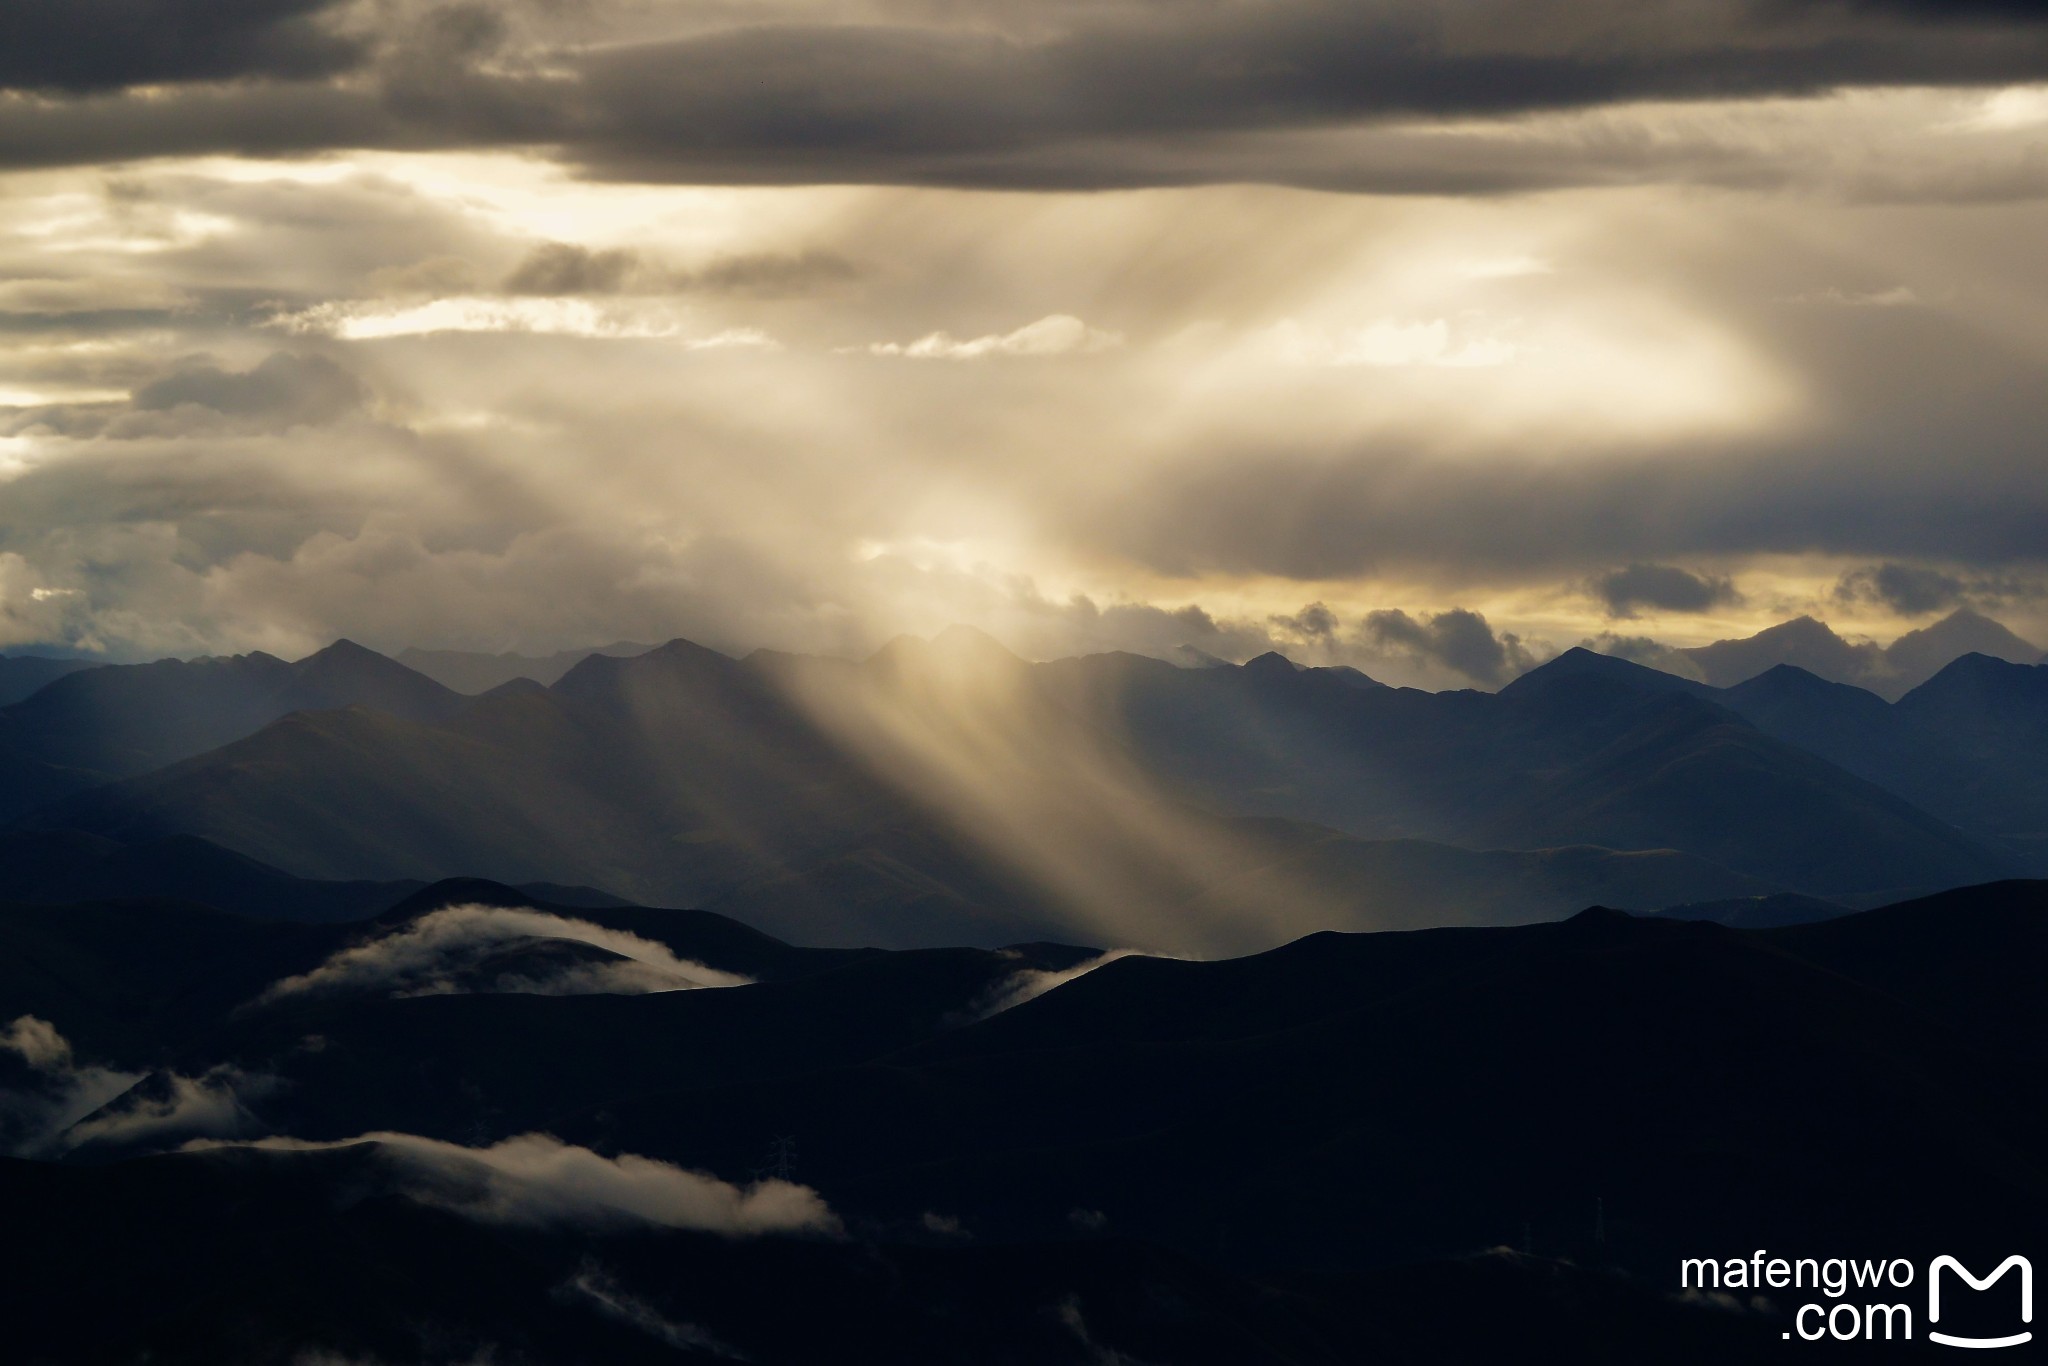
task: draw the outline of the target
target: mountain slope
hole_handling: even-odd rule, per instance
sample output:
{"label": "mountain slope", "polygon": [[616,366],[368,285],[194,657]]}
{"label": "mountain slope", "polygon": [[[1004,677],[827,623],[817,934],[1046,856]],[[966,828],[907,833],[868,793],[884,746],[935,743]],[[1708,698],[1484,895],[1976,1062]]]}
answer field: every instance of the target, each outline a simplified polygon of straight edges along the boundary
{"label": "mountain slope", "polygon": [[[0,712],[0,753],[14,753],[41,778],[37,783],[25,772],[0,783],[0,812],[11,814],[49,800],[49,788],[71,792],[107,779],[143,773],[234,741],[292,712],[361,705],[417,722],[447,719],[463,701],[441,685],[345,639],[293,664],[262,654],[96,668],[69,674]],[[0,781],[12,776],[0,767]]]}
{"label": "mountain slope", "polygon": [[656,646],[621,641],[591,649],[559,651],[545,656],[529,656],[508,652],[496,654],[450,650],[426,650],[408,647],[396,655],[397,662],[430,678],[459,693],[475,695],[485,693],[515,679],[526,679],[550,686],[582,660],[592,655],[627,657],[646,653]]}
{"label": "mountain slope", "polygon": [[1850,644],[1824,623],[1809,616],[1801,616],[1745,638],[1722,640],[1706,646],[1684,648],[1679,651],[1699,668],[1704,679],[1712,687],[1731,687],[1784,663],[1833,681],[1864,684],[1886,673],[1882,651],[1874,643]]}
{"label": "mountain slope", "polygon": [[705,906],[814,943],[1001,943],[1050,936],[1208,952],[1254,948],[1318,926],[1365,927],[1547,918],[1600,899],[1640,908],[1785,890],[1871,896],[1982,881],[2011,871],[2002,857],[1886,792],[1751,726],[1689,684],[1575,651],[1495,695],[1367,688],[1345,673],[1273,662],[1190,671],[1127,655],[1028,665],[986,640],[960,634],[890,647],[865,664],[764,655],[740,662],[681,641],[632,659],[590,656],[550,688],[503,689],[432,722],[364,710],[297,713],[223,748],[45,809],[33,822],[139,842],[194,834],[304,878],[390,880],[458,875],[596,885],[644,903]]}
{"label": "mountain slope", "polygon": [[2044,652],[2000,623],[1968,609],[1960,609],[1932,625],[1904,634],[1885,648],[1886,662],[1893,676],[1885,695],[1896,698],[1914,689],[1966,654],[1979,654],[2011,663],[2036,664],[2044,660]]}
{"label": "mountain slope", "polygon": [[[1098,1366],[1107,1360],[1318,1366],[1357,1361],[1715,1362],[1761,1358],[1804,1296],[1688,1303],[1675,1293],[1675,1258],[1874,1248],[1911,1259],[2009,1247],[2048,1218],[2048,1102],[2034,1085],[2048,1040],[2048,883],[1991,884],[1809,925],[1750,932],[1594,910],[1551,925],[1307,937],[1258,955],[1215,961],[1118,958],[1056,945],[842,954],[782,947],[706,917],[669,918],[677,950],[725,943],[790,968],[758,986],[629,995],[443,994],[397,996],[372,985],[248,1004],[267,974],[296,971],[348,935],[396,931],[454,901],[530,906],[512,890],[469,882],[426,889],[374,926],[267,926],[168,903],[1,910],[0,1017],[64,1008],[80,1066],[129,1061],[115,1047],[157,1048],[154,1097],[175,1096],[166,1077],[244,1082],[242,1146],[180,1151],[205,1115],[131,1126],[130,1158],[106,1142],[57,1163],[0,1159],[1,1275],[16,1294],[10,1349],[63,1361],[289,1360],[317,1347],[369,1360],[490,1353],[495,1359],[849,1361]],[[837,1220],[805,1234],[710,1235],[662,1193],[672,1183],[754,1182],[768,1148]],[[535,1130],[557,1135],[528,1163],[488,1145]],[[656,933],[668,912],[601,913]]]}
{"label": "mountain slope", "polygon": [[1753,635],[1679,650],[1712,686],[1730,689],[1774,668],[1789,665],[1829,681],[1867,689],[1893,702],[1966,654],[1979,653],[2010,662],[2033,664],[2043,660],[2043,651],[1998,622],[1964,607],[1930,625],[1904,634],[1887,646],[1844,640],[1825,624],[1805,615]]}
{"label": "mountain slope", "polygon": [[98,661],[82,659],[61,659],[36,656],[0,656],[0,706],[5,706],[24,699],[56,679],[87,668],[98,667]]}
{"label": "mountain slope", "polygon": [[767,1366],[1102,1366],[1106,1362],[1170,1362],[1180,1366],[1335,1366],[1516,1359],[1631,1366],[1648,1350],[1668,1366],[1706,1366],[1756,1355],[1770,1340],[1761,1321],[1676,1303],[1651,1288],[1563,1263],[1495,1254],[1391,1271],[1247,1278],[1164,1249],[1113,1237],[991,1248],[908,1229],[847,1238],[730,1238],[682,1229],[494,1226],[398,1193],[400,1165],[389,1145],[364,1143],[326,1153],[234,1150],[161,1156],[93,1168],[58,1169],[0,1158],[0,1194],[16,1236],[0,1244],[0,1271],[15,1294],[9,1345],[23,1360],[213,1366],[242,1361],[440,1361],[527,1361],[641,1366],[745,1360]]}
{"label": "mountain slope", "polygon": [[[1978,1028],[1987,1010],[2041,1012],[2025,975],[2041,970],[2044,897],[2040,883],[2027,885],[2026,933],[2001,937],[2011,968],[1950,983],[1948,964],[1972,961],[1980,916],[1967,896],[1897,914],[1917,929],[1855,959],[1844,948],[1859,916],[1793,931],[1745,932],[1592,913],[1557,926],[1313,938],[1255,958],[1208,964],[1125,958],[1005,1013],[856,1069],[612,1103],[561,1132],[637,1151],[687,1127],[693,1152],[722,1170],[742,1157],[745,1136],[772,1122],[805,1135],[812,1176],[845,1207],[871,1213],[938,1206],[989,1237],[1049,1236],[1070,1208],[1101,1210],[1110,1227],[1260,1265],[1268,1259],[1355,1264],[1520,1239],[1525,1221],[1543,1246],[1653,1267],[1691,1247],[1789,1246],[1864,1238],[1916,1249],[1945,1239],[2009,1238],[2048,1206],[2048,1147],[2039,1095],[2001,1083],[2039,1059],[2039,1033]],[[1902,1163],[1926,1176],[1874,1206],[1866,1190]],[[1596,1195],[1610,1220],[1604,1247],[1590,1237]]]}
{"label": "mountain slope", "polygon": [[1859,687],[1828,681],[1805,670],[1782,663],[1730,689],[1707,689],[1625,661],[1608,658],[1600,671],[1609,682],[1659,695],[1686,688],[1736,714],[1770,737],[1815,755],[1908,801],[1941,820],[2012,851],[2025,864],[2038,857],[2048,825],[2048,690],[2040,683],[2048,668],[2013,664],[1974,654],[1955,661],[1934,679],[1895,704]]}

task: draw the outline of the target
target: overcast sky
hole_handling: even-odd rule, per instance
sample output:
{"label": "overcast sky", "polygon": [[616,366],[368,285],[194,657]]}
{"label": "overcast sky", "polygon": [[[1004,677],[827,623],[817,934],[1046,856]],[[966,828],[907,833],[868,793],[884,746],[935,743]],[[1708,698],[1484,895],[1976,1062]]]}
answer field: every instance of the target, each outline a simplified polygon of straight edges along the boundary
{"label": "overcast sky", "polygon": [[1807,612],[1881,641],[1969,604],[2048,644],[2048,3],[2030,0],[491,0],[26,0],[0,15],[0,648],[74,647],[125,658],[263,649],[293,657],[328,641],[542,652],[627,638],[851,653],[965,620],[1035,658],[1112,648],[1348,660],[1398,682],[1489,685],[1550,650],[1608,635],[1696,645]]}

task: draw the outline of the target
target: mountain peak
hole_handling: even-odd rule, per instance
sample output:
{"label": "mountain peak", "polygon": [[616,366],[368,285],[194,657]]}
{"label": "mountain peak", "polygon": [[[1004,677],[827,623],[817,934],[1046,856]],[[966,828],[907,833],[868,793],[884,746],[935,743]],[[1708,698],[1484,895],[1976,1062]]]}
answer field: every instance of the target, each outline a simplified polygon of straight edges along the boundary
{"label": "mountain peak", "polygon": [[1940,723],[1952,734],[1988,734],[2003,726],[2019,725],[2022,733],[2040,734],[2044,730],[2040,718],[2048,713],[2048,664],[2022,664],[1975,652],[1960,656],[1901,698],[1897,706],[1923,723]]}
{"label": "mountain peak", "polygon": [[1316,674],[1333,678],[1347,686],[1359,691],[1386,691],[1391,690],[1387,684],[1354,667],[1347,665],[1334,665],[1311,670]]}
{"label": "mountain peak", "polygon": [[938,668],[956,672],[965,668],[1010,670],[1022,667],[1025,662],[995,638],[972,626],[955,624],[945,628],[928,640],[909,634],[897,636],[875,651],[865,662],[866,667],[885,671],[914,672]]}
{"label": "mountain peak", "polygon": [[1303,672],[1305,668],[1277,651],[1269,651],[1246,661],[1241,667],[1244,671],[1258,674],[1289,675]]}
{"label": "mountain peak", "polygon": [[1826,623],[1808,614],[1801,615],[1758,632],[1750,639],[1795,639],[1815,641],[1840,641],[1841,637]]}
{"label": "mountain peak", "polygon": [[416,721],[438,720],[452,713],[462,701],[460,696],[436,681],[384,655],[344,638],[288,666],[291,680],[278,696],[289,709],[329,709],[360,705]]}
{"label": "mountain peak", "polygon": [[2016,664],[2031,664],[2042,660],[2042,651],[1997,621],[1967,608],[1960,608],[1936,622],[1901,636],[1885,649],[1885,660],[1898,677],[1898,688],[1906,691],[1932,678],[1954,660],[1973,653]]}
{"label": "mountain peak", "polygon": [[704,674],[708,670],[737,664],[731,657],[679,636],[642,654],[626,656],[590,654],[571,667],[550,688],[564,696],[608,693],[622,686],[657,683],[660,679]]}
{"label": "mountain peak", "polygon": [[1723,688],[1747,681],[1777,664],[1792,663],[1822,678],[1838,682],[1861,683],[1888,670],[1883,654],[1874,643],[1850,643],[1824,622],[1806,614],[1764,629],[1749,637],[1720,640],[1709,645],[1682,649],[1678,652],[1698,665],[1707,683]]}
{"label": "mountain peak", "polygon": [[341,680],[372,680],[401,681],[409,686],[414,684],[437,691],[443,691],[442,686],[421,673],[388,656],[344,638],[289,665],[290,670],[302,683]]}
{"label": "mountain peak", "polygon": [[1652,692],[1675,692],[1698,696],[1710,695],[1712,690],[1694,681],[1622,658],[1576,646],[1515,679],[1499,690],[1502,697],[1525,695],[1571,680],[1601,679]]}
{"label": "mountain peak", "polygon": [[298,668],[323,663],[376,660],[390,662],[387,657],[347,638],[339,638],[327,646],[294,662]]}
{"label": "mountain peak", "polygon": [[944,628],[931,639],[932,650],[950,655],[998,659],[1012,663],[1022,663],[1021,659],[994,637],[976,627],[957,623]]}
{"label": "mountain peak", "polygon": [[1795,664],[1780,662],[1739,686],[1744,689],[1759,689],[1764,688],[1780,690],[1821,688],[1826,689],[1850,686],[1833,682]]}
{"label": "mountain peak", "polygon": [[383,654],[344,638],[288,666],[299,682],[320,684],[346,680],[378,681],[426,692],[440,693],[448,690],[426,676]]}

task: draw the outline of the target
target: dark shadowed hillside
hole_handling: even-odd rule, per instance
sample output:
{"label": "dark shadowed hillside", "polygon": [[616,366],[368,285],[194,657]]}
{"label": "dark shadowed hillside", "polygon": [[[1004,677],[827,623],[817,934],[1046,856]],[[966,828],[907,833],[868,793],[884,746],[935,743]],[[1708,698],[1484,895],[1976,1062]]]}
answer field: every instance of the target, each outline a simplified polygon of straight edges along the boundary
{"label": "dark shadowed hillside", "polygon": [[0,808],[11,814],[47,798],[49,789],[74,791],[104,780],[142,773],[221,746],[293,712],[361,705],[390,715],[421,721],[446,719],[462,700],[437,683],[353,642],[341,641],[292,664],[264,654],[103,667],[69,674],[0,712],[0,756],[11,755],[45,776],[40,790],[19,778],[0,787]]}
{"label": "dark shadowed hillside", "polygon": [[85,659],[14,655],[0,655],[0,706],[6,706],[24,699],[56,679],[80,670],[97,666],[98,661]]}
{"label": "dark shadowed hillside", "polygon": [[592,655],[627,657],[649,652],[655,646],[622,641],[590,649],[561,651],[545,656],[528,656],[509,652],[496,654],[451,650],[424,650],[410,647],[397,654],[396,661],[460,693],[481,694],[519,678],[550,685],[584,659]]}
{"label": "dark shadowed hillside", "polygon": [[[56,1361],[265,1359],[288,1348],[399,1354],[421,1340],[571,1360],[708,1359],[1100,1363],[1112,1349],[1130,1360],[1311,1365],[1361,1360],[1622,1362],[1750,1360],[1782,1340],[1792,1302],[1679,1299],[1676,1258],[1867,1246],[1923,1262],[1937,1250],[1980,1259],[2048,1217],[2048,1110],[2030,1086],[2048,1036],[2038,984],[2048,950],[2048,883],[2009,881],[1786,929],[1744,930],[1590,910],[1561,923],[1366,935],[1317,934],[1251,957],[1194,963],[1051,945],[852,953],[793,948],[711,915],[557,905],[470,880],[427,888],[353,927],[268,924],[169,902],[0,909],[1,1120],[33,1119],[36,1087],[94,1094],[98,1107],[38,1139],[38,1163],[0,1159],[10,1285],[26,1291],[10,1339]],[[569,987],[654,940],[676,955],[760,978],[754,985],[648,990]],[[449,926],[492,950],[482,959],[435,938],[446,973],[422,993],[415,949]],[[832,1308],[829,1326],[786,1312],[796,1291]],[[113,1283],[131,1286],[111,1313],[80,1312]]]}

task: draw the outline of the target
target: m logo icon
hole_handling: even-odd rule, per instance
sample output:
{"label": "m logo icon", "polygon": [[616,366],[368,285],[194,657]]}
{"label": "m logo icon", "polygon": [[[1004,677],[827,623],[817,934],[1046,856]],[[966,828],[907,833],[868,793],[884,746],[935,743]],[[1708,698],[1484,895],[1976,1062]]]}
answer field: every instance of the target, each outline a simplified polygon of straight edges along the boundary
{"label": "m logo icon", "polygon": [[2021,1322],[2032,1323],[2033,1285],[2031,1263],[2024,1256],[2012,1255],[2000,1264],[1989,1276],[1979,1279],[1952,1256],[1941,1255],[1932,1262],[1928,1276],[1930,1340],[1941,1344],[1966,1348],[1999,1348],[2024,1344],[2032,1340],[2030,1330],[1999,1338],[1976,1338],[1955,1336],[1932,1330],[1931,1325],[1939,1321],[1941,1300],[1941,1274],[1944,1268],[1950,1269],[1973,1289],[1981,1291],[1989,1288],[2015,1267],[2020,1271]]}

